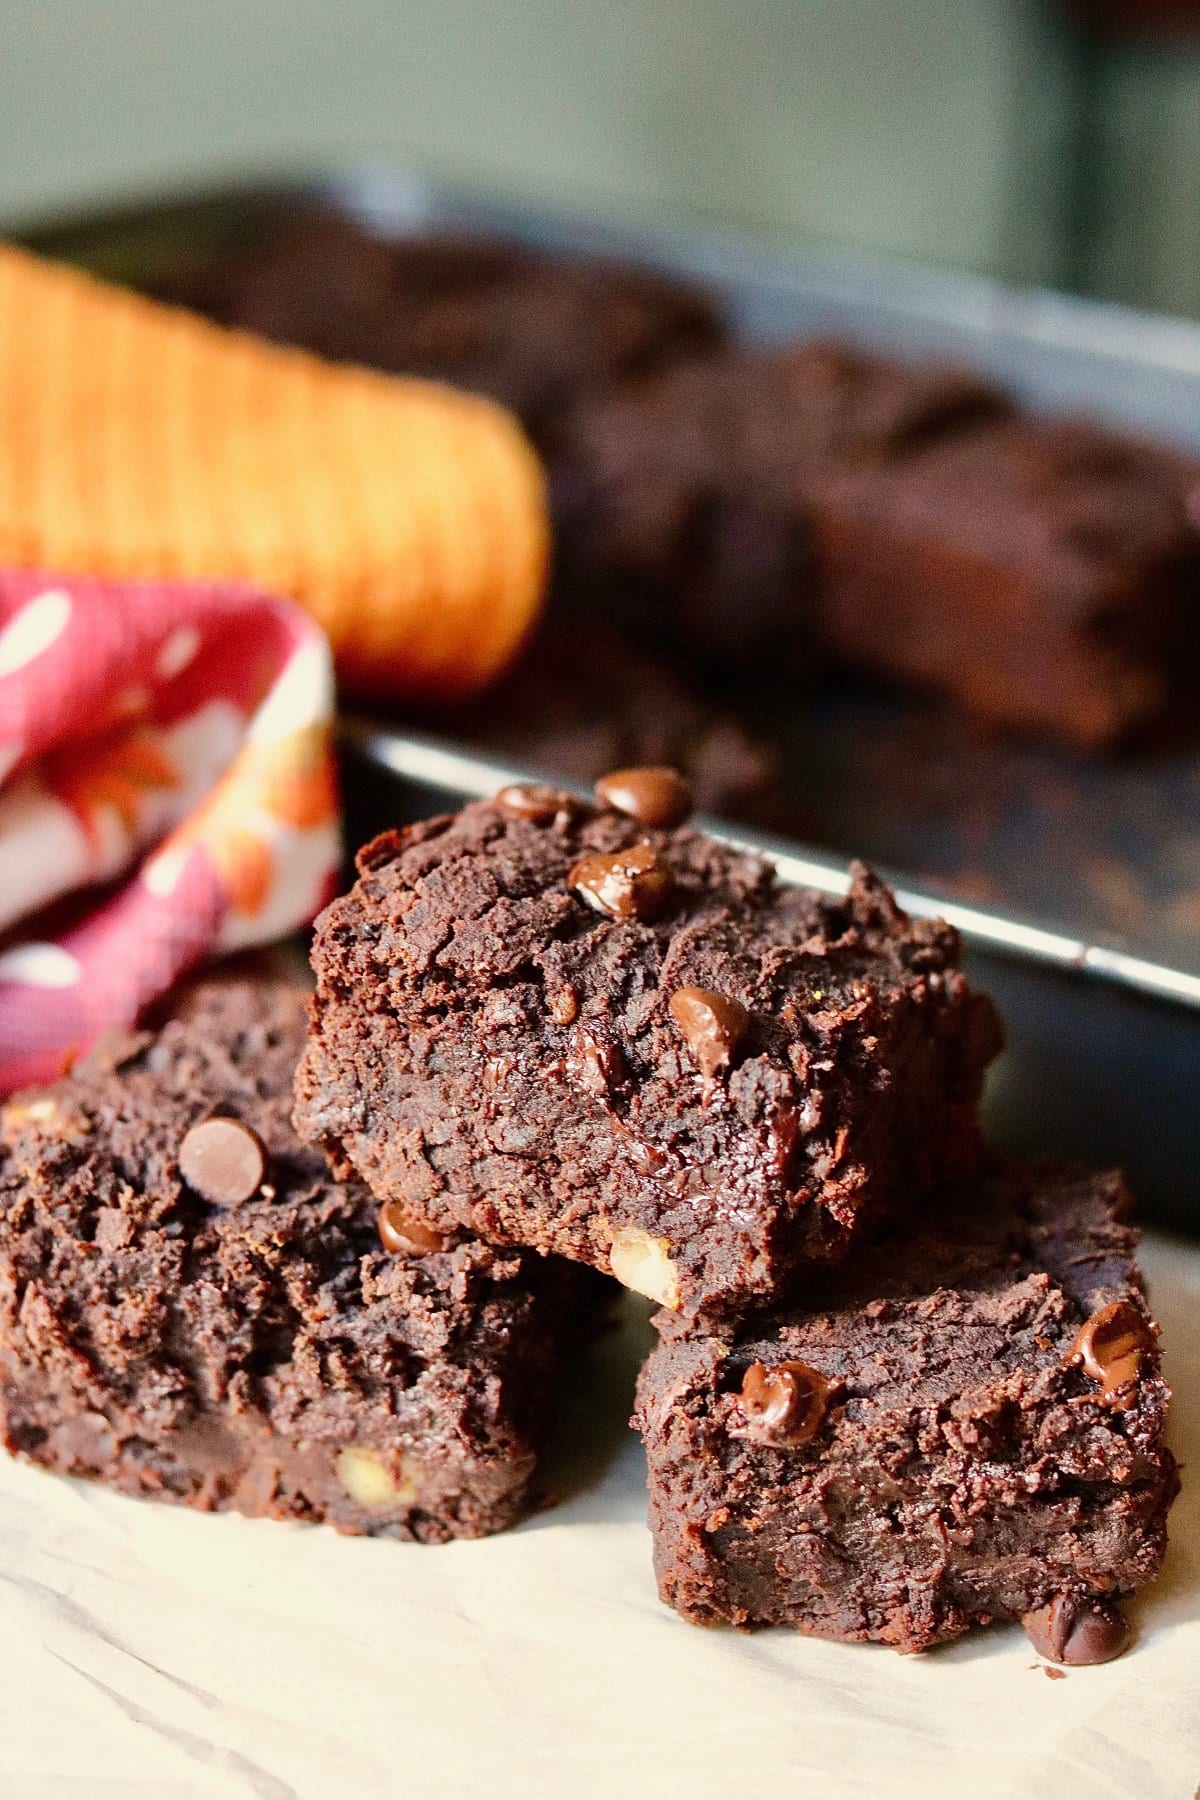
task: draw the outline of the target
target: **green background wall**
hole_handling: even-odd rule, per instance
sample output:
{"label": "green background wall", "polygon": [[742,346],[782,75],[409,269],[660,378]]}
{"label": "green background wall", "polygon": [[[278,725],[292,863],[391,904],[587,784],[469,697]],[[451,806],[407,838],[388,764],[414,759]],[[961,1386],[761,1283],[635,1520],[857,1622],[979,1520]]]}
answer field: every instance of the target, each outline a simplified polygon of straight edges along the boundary
{"label": "green background wall", "polygon": [[[594,209],[697,210],[737,223],[892,250],[997,273],[1054,281],[1076,267],[1063,245],[1071,211],[1069,67],[1039,5],[999,0],[530,0],[74,0],[0,0],[0,218],[14,221],[98,198],[261,165],[382,154],[505,189],[581,201]],[[1127,173],[1107,171],[1090,204],[1107,218],[1104,259],[1088,273],[1106,291],[1189,309],[1199,306],[1192,199],[1200,173],[1200,74],[1193,63],[1139,63],[1105,72],[1112,110],[1110,145],[1144,158],[1148,132],[1157,170],[1153,204]]]}

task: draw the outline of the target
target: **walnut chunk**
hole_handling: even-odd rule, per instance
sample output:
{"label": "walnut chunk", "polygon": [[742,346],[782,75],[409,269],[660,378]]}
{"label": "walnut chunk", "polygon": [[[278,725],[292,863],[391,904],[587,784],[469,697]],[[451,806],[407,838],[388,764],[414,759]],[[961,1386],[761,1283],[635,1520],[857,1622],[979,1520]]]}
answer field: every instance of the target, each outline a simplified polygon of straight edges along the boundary
{"label": "walnut chunk", "polygon": [[358,1446],[347,1446],[337,1453],[336,1464],[337,1474],[350,1498],[365,1509],[376,1511],[411,1504],[417,1493],[416,1467],[401,1458],[399,1479],[395,1478],[378,1452]]}
{"label": "walnut chunk", "polygon": [[669,1254],[670,1246],[667,1239],[654,1236],[639,1227],[620,1227],[615,1234],[610,1247],[610,1268],[615,1278],[627,1287],[672,1310],[679,1310],[680,1302],[678,1271]]}

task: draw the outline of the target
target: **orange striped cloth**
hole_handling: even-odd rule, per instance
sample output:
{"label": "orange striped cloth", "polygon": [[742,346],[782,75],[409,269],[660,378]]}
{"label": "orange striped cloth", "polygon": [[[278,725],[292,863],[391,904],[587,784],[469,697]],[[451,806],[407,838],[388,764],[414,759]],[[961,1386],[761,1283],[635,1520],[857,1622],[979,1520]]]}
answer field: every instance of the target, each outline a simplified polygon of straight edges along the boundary
{"label": "orange striped cloth", "polygon": [[343,684],[376,696],[453,697],[481,687],[511,659],[537,613],[547,574],[549,535],[544,473],[516,421],[492,402],[433,384],[334,365],[235,333],[0,244],[0,564],[127,578],[240,580],[299,601],[327,632]]}

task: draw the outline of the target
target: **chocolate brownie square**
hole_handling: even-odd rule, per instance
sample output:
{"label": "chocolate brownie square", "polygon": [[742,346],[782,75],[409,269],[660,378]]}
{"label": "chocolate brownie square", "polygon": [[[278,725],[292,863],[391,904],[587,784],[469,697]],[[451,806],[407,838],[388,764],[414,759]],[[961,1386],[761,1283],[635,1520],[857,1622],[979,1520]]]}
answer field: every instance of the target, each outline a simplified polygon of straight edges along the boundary
{"label": "chocolate brownie square", "polygon": [[648,1456],[655,1567],[662,1599],[696,1624],[781,1625],[842,1640],[878,1640],[905,1651],[921,1650],[992,1620],[1023,1620],[1039,1651],[1064,1662],[1104,1661],[1124,1647],[1128,1635],[1113,1602],[1153,1578],[1164,1552],[1167,1512],[1179,1484],[1163,1434],[1168,1397],[1153,1323],[1134,1259],[1136,1237],[1121,1221],[1127,1196],[1119,1178],[1048,1168],[1008,1170],[951,1197],[916,1230],[887,1237],[812,1292],[809,1302],[717,1339],[683,1332],[672,1315],[659,1315],[664,1337],[642,1372],[636,1418]]}
{"label": "chocolate brownie square", "polygon": [[90,1477],[130,1494],[278,1518],[324,1520],[341,1530],[434,1542],[495,1532],[525,1509],[554,1390],[594,1305],[571,1265],[423,1231],[355,1183],[335,1183],[323,1159],[298,1142],[290,1125],[291,1084],[304,1037],[306,993],[293,987],[231,983],[202,987],[164,1028],[109,1041],[54,1087],[17,1097],[0,1114],[0,1420],[7,1449],[54,1472]]}
{"label": "chocolate brownie square", "polygon": [[1188,512],[1199,471],[1178,457],[1090,426],[1025,419],[957,433],[879,465],[831,473],[814,508],[814,535],[823,637],[832,655],[850,665],[939,689],[989,720],[1102,747],[1120,741],[1166,713],[1173,687],[1200,668],[1200,536]]}
{"label": "chocolate brownie square", "polygon": [[345,1174],[356,1171],[383,1201],[400,1202],[435,1231],[463,1227],[496,1244],[516,1243],[586,1261],[669,1306],[714,1315],[784,1294],[809,1262],[839,1259],[867,1225],[901,1199],[914,1205],[933,1182],[972,1163],[978,1151],[977,1106],[983,1074],[1000,1041],[994,1009],[962,977],[957,935],[944,924],[907,919],[881,882],[861,867],[845,900],[778,886],[771,864],[684,827],[686,785],[669,770],[625,771],[598,783],[599,809],[546,789],[513,788],[450,817],[381,836],[358,856],[359,881],[319,919],[312,955],[317,981],[309,1043],[297,1077],[297,1126]]}
{"label": "chocolate brownie square", "polygon": [[614,586],[627,611],[680,649],[722,670],[742,670],[758,680],[810,673],[821,649],[820,593],[815,587],[810,511],[815,491],[832,468],[882,465],[965,421],[1002,413],[1007,405],[992,386],[955,368],[912,367],[835,342],[811,341],[774,349],[734,348],[668,372],[636,391],[601,396],[579,409],[552,472],[565,586],[586,596],[599,587],[610,605]]}
{"label": "chocolate brownie square", "polygon": [[157,295],[234,326],[338,360],[435,379],[487,394],[513,409],[544,448],[564,417],[585,393],[633,381],[715,346],[725,333],[716,302],[699,285],[627,264],[525,247],[513,241],[435,231],[389,240],[337,212],[316,209],[285,221],[240,249],[176,270],[156,286]]}

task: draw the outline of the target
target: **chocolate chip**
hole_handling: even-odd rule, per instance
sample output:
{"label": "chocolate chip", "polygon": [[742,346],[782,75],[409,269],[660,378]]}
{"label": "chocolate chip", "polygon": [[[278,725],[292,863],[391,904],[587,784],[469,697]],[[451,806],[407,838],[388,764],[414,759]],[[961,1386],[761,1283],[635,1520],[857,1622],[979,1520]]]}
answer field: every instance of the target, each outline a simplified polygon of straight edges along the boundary
{"label": "chocolate chip", "polygon": [[378,1234],[384,1249],[390,1253],[423,1256],[445,1250],[447,1240],[442,1235],[411,1216],[396,1202],[388,1202],[381,1206],[378,1217]]}
{"label": "chocolate chip", "polygon": [[791,1360],[769,1368],[760,1361],[753,1362],[746,1371],[740,1393],[741,1408],[746,1420],[744,1435],[767,1444],[797,1446],[807,1443],[816,1435],[826,1415],[832,1384],[801,1360]]}
{"label": "chocolate chip", "polygon": [[605,1097],[625,1082],[628,1076],[628,1067],[620,1044],[604,1037],[591,1028],[583,1027],[575,1033],[569,1063],[570,1070],[587,1090]]}
{"label": "chocolate chip", "polygon": [[682,988],[671,995],[669,1009],[687,1044],[703,1077],[708,1081],[730,1065],[734,1052],[745,1033],[750,1019],[746,1009],[738,1000],[701,988]]}
{"label": "chocolate chip", "polygon": [[251,1198],[261,1187],[267,1171],[267,1154],[261,1139],[253,1129],[235,1118],[214,1117],[200,1122],[189,1129],[179,1148],[179,1169],[188,1186],[211,1204],[220,1207],[234,1207]]}
{"label": "chocolate chip", "polygon": [[494,805],[512,816],[540,825],[547,825],[558,819],[569,820],[577,816],[582,809],[579,801],[568,792],[541,785],[513,784],[502,789],[495,797]]}
{"label": "chocolate chip", "polygon": [[567,878],[569,886],[576,889],[582,899],[595,910],[616,919],[636,919],[647,923],[659,918],[670,904],[674,890],[672,872],[651,844],[642,843],[625,850],[588,856],[572,867]]}
{"label": "chocolate chip", "polygon": [[1131,1640],[1131,1629],[1118,1608],[1110,1602],[1081,1600],[1064,1594],[1057,1596],[1046,1605],[1023,1616],[1021,1623],[1035,1649],[1051,1661],[1072,1666],[1088,1666],[1112,1661],[1124,1652]]}
{"label": "chocolate chip", "polygon": [[1119,1300],[1097,1311],[1081,1328],[1067,1356],[1068,1362],[1081,1363],[1086,1373],[1099,1383],[1106,1397],[1117,1399],[1124,1407],[1130,1403],[1141,1369],[1143,1357],[1154,1349],[1155,1339],[1148,1322],[1136,1306],[1128,1300]]}
{"label": "chocolate chip", "polygon": [[596,794],[604,806],[621,812],[652,828],[672,828],[682,823],[691,812],[693,803],[690,784],[674,769],[665,765],[617,770],[603,777],[595,785]]}

